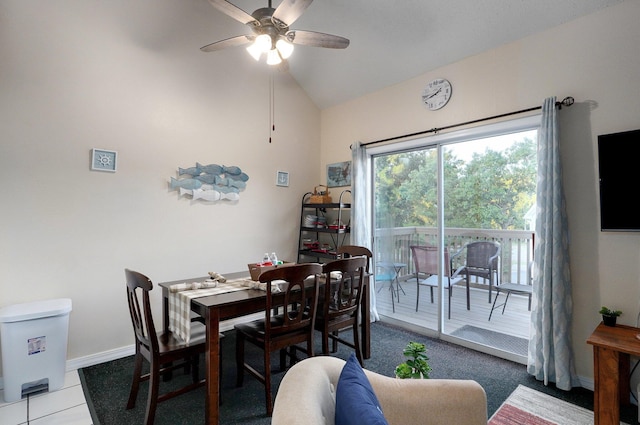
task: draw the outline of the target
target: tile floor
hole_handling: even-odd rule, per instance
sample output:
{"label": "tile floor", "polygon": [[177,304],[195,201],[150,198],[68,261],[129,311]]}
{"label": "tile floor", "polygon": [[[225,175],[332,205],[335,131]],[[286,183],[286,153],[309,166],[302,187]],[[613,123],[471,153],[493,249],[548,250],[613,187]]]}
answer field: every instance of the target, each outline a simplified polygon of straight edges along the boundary
{"label": "tile floor", "polygon": [[66,373],[64,386],[60,390],[32,395],[17,402],[7,403],[4,399],[4,392],[0,389],[0,424],[7,425],[93,425],[93,423],[84,395],[78,372],[74,370]]}

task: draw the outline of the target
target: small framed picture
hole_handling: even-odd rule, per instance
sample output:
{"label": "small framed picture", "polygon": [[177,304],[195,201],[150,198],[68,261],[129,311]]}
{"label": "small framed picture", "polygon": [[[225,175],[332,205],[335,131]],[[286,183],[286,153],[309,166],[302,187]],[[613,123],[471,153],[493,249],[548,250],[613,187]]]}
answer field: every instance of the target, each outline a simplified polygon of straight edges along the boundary
{"label": "small framed picture", "polygon": [[117,152],[108,150],[94,148],[92,149],[91,170],[99,171],[116,172],[117,166]]}
{"label": "small framed picture", "polygon": [[289,185],[289,173],[284,171],[277,171],[276,181],[276,185],[279,186],[288,187]]}
{"label": "small framed picture", "polygon": [[351,186],[351,161],[347,161],[345,162],[335,163],[327,165],[327,187]]}

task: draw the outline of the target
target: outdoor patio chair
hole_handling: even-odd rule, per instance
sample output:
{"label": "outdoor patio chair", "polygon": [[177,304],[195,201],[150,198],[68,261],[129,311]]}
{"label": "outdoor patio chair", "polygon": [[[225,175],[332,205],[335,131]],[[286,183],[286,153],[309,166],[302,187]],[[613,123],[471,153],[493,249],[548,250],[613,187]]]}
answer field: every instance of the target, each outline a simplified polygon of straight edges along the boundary
{"label": "outdoor patio chair", "polygon": [[401,271],[407,264],[384,261],[376,261],[376,271],[374,278],[375,282],[383,282],[383,283],[378,290],[378,293],[385,287],[384,282],[389,282],[389,292],[391,293],[392,307],[393,312],[395,312],[395,307],[396,297],[399,304],[400,298],[400,290],[405,296],[406,293],[400,284],[399,275]]}
{"label": "outdoor patio chair", "polygon": [[[461,267],[457,268],[457,273],[466,276],[467,288],[467,293],[469,293],[470,276],[475,276],[483,279],[484,283],[488,280],[489,291],[488,300],[490,304],[492,300],[492,291],[493,287],[499,285],[500,274],[499,267],[501,251],[501,247],[499,243],[494,241],[477,241],[467,243],[458,251],[451,256],[451,267],[453,270],[455,264],[462,263]],[[467,301],[467,309],[470,309],[470,300],[468,296]]]}
{"label": "outdoor patio chair", "polygon": [[[417,287],[416,306],[416,313],[418,310],[420,295],[419,291],[421,285],[430,287],[431,304],[434,300],[433,289],[438,287],[438,248],[434,246],[410,246],[415,269]],[[448,307],[448,318],[451,319],[451,303],[452,289],[453,285],[462,282],[463,278],[459,276],[459,272],[456,271],[452,277],[450,270],[451,270],[448,249],[445,248],[444,255],[444,264],[443,285],[448,291],[449,298]],[[467,301],[469,296],[468,287],[467,288]],[[469,309],[469,302],[467,302],[468,307]]]}
{"label": "outdoor patio chair", "polygon": [[[496,287],[496,294],[488,320],[490,321],[494,310],[498,308],[502,307],[502,314],[504,314],[509,297],[512,294],[523,295],[528,296],[528,311],[531,311],[532,295],[532,269],[533,263],[529,263],[527,270],[526,283],[504,283]],[[496,305],[499,295],[503,292],[507,295],[503,303]]]}

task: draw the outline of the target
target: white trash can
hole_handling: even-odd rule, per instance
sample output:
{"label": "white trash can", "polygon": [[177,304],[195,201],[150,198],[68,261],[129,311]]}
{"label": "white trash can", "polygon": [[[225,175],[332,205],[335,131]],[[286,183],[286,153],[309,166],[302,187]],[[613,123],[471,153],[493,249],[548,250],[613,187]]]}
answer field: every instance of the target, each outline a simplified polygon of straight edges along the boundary
{"label": "white trash can", "polygon": [[4,398],[6,402],[19,401],[24,395],[45,390],[53,391],[62,388],[65,376],[68,334],[69,313],[72,309],[71,299],[55,299],[0,307],[0,333],[2,349],[2,367],[4,383]]}

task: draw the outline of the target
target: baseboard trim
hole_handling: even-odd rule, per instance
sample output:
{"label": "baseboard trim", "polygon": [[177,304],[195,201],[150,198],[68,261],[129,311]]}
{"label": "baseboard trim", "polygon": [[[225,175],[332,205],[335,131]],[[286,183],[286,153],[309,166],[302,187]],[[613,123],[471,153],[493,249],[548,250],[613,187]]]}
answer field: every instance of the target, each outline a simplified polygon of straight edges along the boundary
{"label": "baseboard trim", "polygon": [[[133,345],[126,346],[73,359],[66,360],[66,371],[70,371],[114,360],[133,355],[135,352],[135,346]],[[255,320],[264,317],[264,313],[257,313],[252,315],[246,316],[240,318],[224,321],[220,325],[220,331],[223,332],[233,329],[233,327],[236,323],[245,322],[251,320]]]}
{"label": "baseboard trim", "polygon": [[102,363],[115,360],[135,354],[135,347],[133,344],[128,346],[118,348],[73,359],[66,360],[66,370],[69,371],[76,370],[85,367],[91,366]]}

